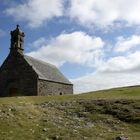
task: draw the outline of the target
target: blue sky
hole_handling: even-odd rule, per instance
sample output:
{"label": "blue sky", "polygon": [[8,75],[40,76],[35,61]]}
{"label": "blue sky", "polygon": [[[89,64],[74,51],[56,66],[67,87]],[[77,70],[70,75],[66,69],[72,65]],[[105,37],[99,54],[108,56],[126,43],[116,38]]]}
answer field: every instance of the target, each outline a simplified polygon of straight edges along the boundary
{"label": "blue sky", "polygon": [[15,29],[17,23],[19,24],[21,29],[25,34],[25,45],[24,43],[25,54],[54,64],[74,83],[74,89],[76,93],[109,88],[122,86],[135,85],[140,84],[140,13],[140,0],[74,0],[8,0],[1,0],[0,9],[0,65],[9,53],[10,37],[10,31]]}

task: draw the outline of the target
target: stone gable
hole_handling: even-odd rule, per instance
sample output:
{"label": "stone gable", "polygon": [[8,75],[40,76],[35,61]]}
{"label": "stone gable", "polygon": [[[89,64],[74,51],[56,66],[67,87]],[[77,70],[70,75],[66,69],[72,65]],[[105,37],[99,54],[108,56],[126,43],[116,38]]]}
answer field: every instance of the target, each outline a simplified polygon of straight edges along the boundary
{"label": "stone gable", "polygon": [[10,52],[8,56],[0,68],[0,95],[1,97],[12,96],[35,96],[40,95],[38,96],[53,95],[73,94],[73,84],[60,72],[58,68],[53,65],[33,58],[25,55],[24,56],[23,49],[24,38],[25,34],[19,29],[19,25],[17,25],[17,28],[13,31],[11,31],[11,41]]}

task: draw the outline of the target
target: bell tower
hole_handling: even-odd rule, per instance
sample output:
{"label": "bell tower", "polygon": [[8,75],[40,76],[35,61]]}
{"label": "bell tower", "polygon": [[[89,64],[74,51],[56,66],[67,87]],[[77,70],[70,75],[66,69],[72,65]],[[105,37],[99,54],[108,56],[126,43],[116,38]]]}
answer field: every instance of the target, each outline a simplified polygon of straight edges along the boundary
{"label": "bell tower", "polygon": [[25,35],[24,32],[23,32],[18,28],[21,26],[17,25],[15,30],[13,31],[11,31],[11,39],[10,52],[20,52],[18,53],[23,54],[24,49],[23,48],[24,39]]}

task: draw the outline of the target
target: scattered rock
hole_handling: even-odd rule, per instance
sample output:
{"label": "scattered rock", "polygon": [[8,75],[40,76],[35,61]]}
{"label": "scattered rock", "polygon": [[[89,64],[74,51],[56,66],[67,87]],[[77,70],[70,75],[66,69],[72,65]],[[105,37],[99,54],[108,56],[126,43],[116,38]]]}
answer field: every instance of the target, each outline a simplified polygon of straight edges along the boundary
{"label": "scattered rock", "polygon": [[115,140],[129,140],[128,137],[122,136],[118,136],[118,138],[117,136]]}
{"label": "scattered rock", "polygon": [[16,109],[14,108],[9,108],[8,111],[11,112],[16,111]]}
{"label": "scattered rock", "polygon": [[48,128],[43,128],[43,131],[47,132],[48,130]]}
{"label": "scattered rock", "polygon": [[88,122],[86,125],[88,128],[91,128],[95,126],[93,123]]}
{"label": "scattered rock", "polygon": [[36,124],[37,128],[39,125],[40,124]]}
{"label": "scattered rock", "polygon": [[45,122],[48,122],[48,119],[44,119],[41,121]]}
{"label": "scattered rock", "polygon": [[33,119],[33,117],[31,116],[28,117],[29,119]]}
{"label": "scattered rock", "polygon": [[62,138],[56,135],[57,136],[52,136],[51,139],[54,140],[62,140]]}
{"label": "scattered rock", "polygon": [[36,132],[32,129],[29,130],[33,133]]}

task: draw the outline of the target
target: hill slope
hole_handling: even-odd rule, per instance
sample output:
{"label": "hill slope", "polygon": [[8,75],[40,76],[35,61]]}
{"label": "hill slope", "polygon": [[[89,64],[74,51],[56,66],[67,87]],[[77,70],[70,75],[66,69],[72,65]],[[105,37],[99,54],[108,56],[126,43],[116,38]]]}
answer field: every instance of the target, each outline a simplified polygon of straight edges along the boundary
{"label": "hill slope", "polygon": [[113,140],[117,136],[123,134],[127,136],[132,140],[139,140],[140,136],[140,87],[127,87],[125,88],[119,88],[78,95],[60,96],[36,97],[20,97],[4,98],[0,98],[0,140]]}

